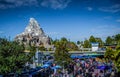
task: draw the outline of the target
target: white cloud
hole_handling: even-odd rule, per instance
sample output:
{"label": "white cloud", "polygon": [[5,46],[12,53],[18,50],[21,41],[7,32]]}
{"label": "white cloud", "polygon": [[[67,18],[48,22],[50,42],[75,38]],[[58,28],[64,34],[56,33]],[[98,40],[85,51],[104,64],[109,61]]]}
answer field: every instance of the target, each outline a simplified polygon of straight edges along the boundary
{"label": "white cloud", "polygon": [[66,8],[71,1],[72,0],[0,0],[0,9],[4,9],[13,8],[24,6],[33,6],[40,7],[40,6],[53,8],[54,9],[61,9]]}
{"label": "white cloud", "polygon": [[70,36],[70,33],[66,33],[56,32],[46,32],[47,35],[54,36],[62,36],[60,37],[66,36]]}
{"label": "white cloud", "polygon": [[3,34],[5,32],[1,31],[0,30],[0,34]]}
{"label": "white cloud", "polygon": [[60,33],[56,32],[46,32],[47,35],[58,35]]}
{"label": "white cloud", "polygon": [[71,1],[72,0],[43,0],[41,3],[41,5],[45,7],[49,7],[55,9],[61,9],[66,8]]}
{"label": "white cloud", "polygon": [[22,6],[33,6],[31,5],[37,6],[38,5],[38,1],[36,0],[0,0],[0,9],[14,8]]}
{"label": "white cloud", "polygon": [[115,13],[120,12],[120,4],[115,4],[115,5],[107,7],[103,7],[99,8],[100,11],[107,12]]}
{"label": "white cloud", "polygon": [[106,19],[112,19],[114,17],[110,16],[106,16],[102,18]]}
{"label": "white cloud", "polygon": [[120,22],[120,19],[117,19],[119,20],[115,20],[118,22]]}
{"label": "white cloud", "polygon": [[88,12],[89,11],[92,11],[94,9],[91,7],[87,7]]}

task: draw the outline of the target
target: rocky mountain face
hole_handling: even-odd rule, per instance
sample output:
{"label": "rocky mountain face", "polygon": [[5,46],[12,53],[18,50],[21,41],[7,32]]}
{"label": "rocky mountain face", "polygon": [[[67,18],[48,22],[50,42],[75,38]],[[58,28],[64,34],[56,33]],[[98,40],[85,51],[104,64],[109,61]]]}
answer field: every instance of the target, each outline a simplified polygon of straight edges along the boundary
{"label": "rocky mountain face", "polygon": [[50,42],[50,38],[47,36],[46,36],[44,32],[38,23],[34,18],[30,18],[28,26],[24,29],[26,30],[20,34],[18,34],[15,38],[16,41],[22,42],[26,45],[34,45],[38,47],[43,46],[48,49],[53,47],[52,46],[50,43],[52,42]]}

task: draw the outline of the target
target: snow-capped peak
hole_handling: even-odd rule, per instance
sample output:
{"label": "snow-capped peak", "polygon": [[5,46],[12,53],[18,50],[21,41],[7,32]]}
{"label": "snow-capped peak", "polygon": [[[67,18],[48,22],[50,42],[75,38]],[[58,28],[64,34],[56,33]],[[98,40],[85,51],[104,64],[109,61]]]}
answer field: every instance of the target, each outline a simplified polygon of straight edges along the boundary
{"label": "snow-capped peak", "polygon": [[33,33],[31,34],[37,36],[42,34],[43,36],[44,34],[44,33],[42,29],[41,27],[40,29],[40,26],[38,22],[33,18],[30,18],[28,26],[25,28],[25,33],[31,33],[29,34]]}
{"label": "snow-capped peak", "polygon": [[29,22],[29,26],[33,26],[34,27],[40,28],[40,26],[36,20],[34,18],[30,18]]}

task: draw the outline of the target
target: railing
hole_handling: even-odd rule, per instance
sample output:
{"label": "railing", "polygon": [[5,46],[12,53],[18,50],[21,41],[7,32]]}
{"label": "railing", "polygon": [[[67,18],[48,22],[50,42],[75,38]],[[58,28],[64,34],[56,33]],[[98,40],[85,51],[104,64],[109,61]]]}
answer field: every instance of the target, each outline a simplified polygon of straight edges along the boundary
{"label": "railing", "polygon": [[[69,53],[105,53],[105,51],[69,51]],[[43,51],[43,53],[51,53],[51,54],[55,52],[56,51]]]}

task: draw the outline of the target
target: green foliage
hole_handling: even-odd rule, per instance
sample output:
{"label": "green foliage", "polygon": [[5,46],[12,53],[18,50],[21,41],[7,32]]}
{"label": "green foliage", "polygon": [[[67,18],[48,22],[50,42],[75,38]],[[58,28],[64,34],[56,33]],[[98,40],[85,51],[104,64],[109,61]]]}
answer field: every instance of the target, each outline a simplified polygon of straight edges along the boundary
{"label": "green foliage", "polygon": [[49,39],[50,43],[48,44],[52,45],[53,43],[53,39],[49,37],[50,41]]}
{"label": "green foliage", "polygon": [[66,43],[66,47],[69,51],[73,51],[78,50],[78,49],[77,45],[73,42],[69,41],[64,37],[59,40],[56,39],[53,43],[55,47],[58,45],[58,41],[59,42],[63,43],[62,42]]}
{"label": "green foliage", "polygon": [[[55,60],[55,61],[61,65],[63,65],[65,62],[65,64],[69,64],[69,62],[71,62],[70,54],[68,52],[67,45],[66,41],[61,40],[57,42],[56,43],[56,49],[54,54]],[[63,64],[63,62],[64,62],[64,63]]]}
{"label": "green foliage", "polygon": [[105,41],[105,44],[108,45],[114,45],[118,44],[116,45],[120,44],[120,34],[117,34],[113,36],[108,36]]}
{"label": "green foliage", "polygon": [[80,41],[77,41],[78,46],[80,43]]}
{"label": "green foliage", "polygon": [[84,42],[83,47],[86,48],[91,48],[91,43],[99,42],[97,43],[99,43],[99,47],[102,47],[103,46],[103,42],[101,38],[95,38],[94,36],[90,36],[89,40],[86,39]]}
{"label": "green foliage", "polygon": [[17,42],[12,41],[8,41],[7,39],[0,38],[0,74],[16,73],[18,73],[25,67],[25,63],[28,61],[29,61],[26,54],[24,52],[25,48],[24,45],[21,45]]}
{"label": "green foliage", "polygon": [[114,52],[111,48],[107,48],[107,49],[104,56],[107,60],[114,60],[115,58],[115,50]]}
{"label": "green foliage", "polygon": [[56,45],[59,40],[58,39],[54,39],[56,40],[52,41],[52,45],[53,43],[56,47]]}
{"label": "green foliage", "polygon": [[118,34],[112,37],[108,36],[106,39],[106,44],[110,45],[115,44],[117,44],[116,50],[113,51],[113,50],[109,48],[110,49],[107,49],[105,54],[105,58],[110,59],[112,60],[117,68],[118,72],[120,72],[120,34]]}
{"label": "green foliage", "polygon": [[118,35],[115,35],[115,39],[116,41],[120,41],[120,34],[116,34]]}
{"label": "green foliage", "polygon": [[105,41],[106,41],[107,46],[108,45],[112,45],[112,43],[113,39],[109,36],[108,36]]}
{"label": "green foliage", "polygon": [[120,71],[120,47],[117,47],[116,51],[117,52],[113,54],[115,54],[115,58],[114,62],[118,70],[119,73]]}
{"label": "green foliage", "polygon": [[99,47],[103,47],[103,43],[104,44],[101,38],[96,38],[96,42],[100,43],[99,44]]}
{"label": "green foliage", "polygon": [[27,45],[27,47],[25,47],[25,50],[29,51],[27,55],[28,60],[31,64],[33,61],[33,59],[32,61],[34,54],[35,56],[36,48],[35,46]]}
{"label": "green foliage", "polygon": [[38,50],[43,51],[47,51],[47,50],[44,46],[40,46],[39,48],[38,46]]}
{"label": "green foliage", "polygon": [[92,42],[96,42],[96,40],[94,36],[90,36],[89,40],[90,44]]}
{"label": "green foliage", "polygon": [[52,51],[52,48],[49,48],[48,51]]}
{"label": "green foliage", "polygon": [[66,42],[67,44],[68,40],[64,37],[62,37],[61,40],[62,42]]}
{"label": "green foliage", "polygon": [[115,42],[118,43],[116,44],[120,46],[120,34],[118,34],[114,36]]}
{"label": "green foliage", "polygon": [[118,72],[120,72],[120,46],[118,46],[114,52],[111,48],[108,48],[105,53],[105,58],[108,62],[108,60],[112,60],[117,68]]}
{"label": "green foliage", "polygon": [[88,42],[90,41],[86,39],[84,42],[83,47],[86,48],[90,48],[91,46],[90,42]]}
{"label": "green foliage", "polygon": [[73,51],[78,50],[78,49],[77,45],[73,42],[67,42],[66,46],[69,51]]}

